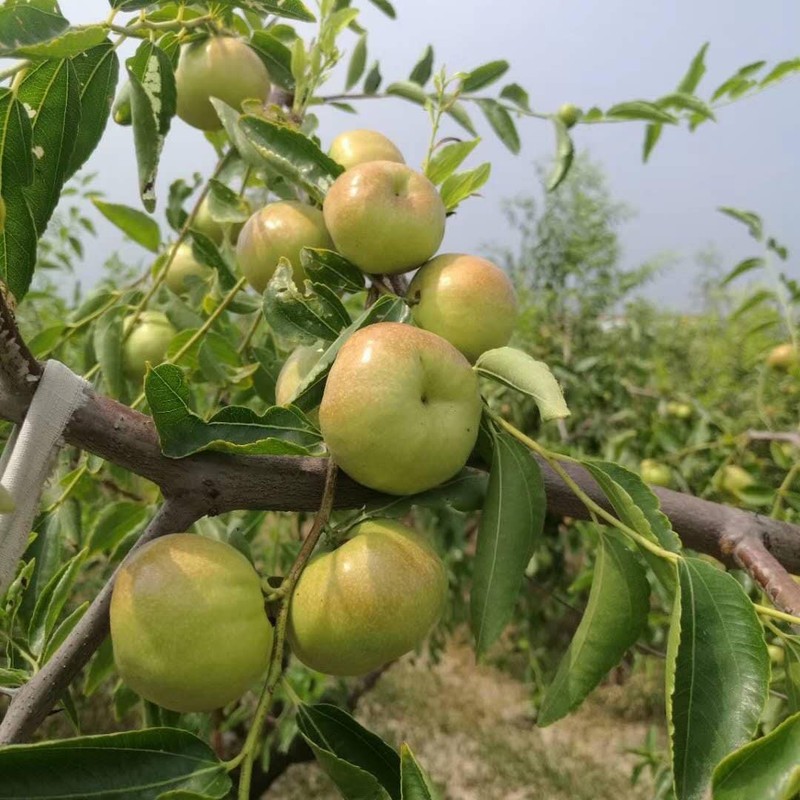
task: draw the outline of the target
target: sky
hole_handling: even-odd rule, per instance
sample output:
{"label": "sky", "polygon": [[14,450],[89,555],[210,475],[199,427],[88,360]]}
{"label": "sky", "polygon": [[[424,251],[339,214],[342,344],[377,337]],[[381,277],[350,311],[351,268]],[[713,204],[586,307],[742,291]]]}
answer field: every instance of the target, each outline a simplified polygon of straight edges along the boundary
{"label": "sky", "polygon": [[[504,58],[512,64],[502,83],[514,81],[526,88],[536,111],[551,112],[564,102],[607,108],[620,101],[654,98],[673,90],[700,46],[708,40],[707,72],[697,92],[704,98],[741,66],[764,58],[771,64],[800,55],[800,2],[788,0],[759,4],[736,0],[676,0],[647,4],[632,0],[561,0],[515,0],[489,5],[483,0],[395,0],[398,20],[389,20],[366,0],[353,0],[361,10],[360,22],[369,32],[369,61],[379,58],[385,83],[406,77],[428,43],[434,44],[437,67],[445,65],[449,72],[468,70],[490,60]],[[640,160],[644,123],[580,126],[574,130],[575,143],[603,167],[614,199],[628,204],[636,214],[620,231],[624,265],[631,268],[664,254],[672,255],[671,265],[645,293],[664,307],[690,307],[693,303],[697,253],[713,247],[727,267],[759,251],[744,229],[715,210],[722,205],[751,209],[763,216],[767,230],[794,253],[789,269],[797,272],[800,243],[796,192],[800,181],[800,79],[798,75],[755,97],[719,110],[717,123],[704,124],[693,135],[685,128],[667,128],[647,165]],[[480,198],[469,199],[449,221],[443,250],[485,254],[492,246],[510,245],[516,240],[501,211],[502,200],[537,192],[534,164],[551,157],[554,145],[550,124],[538,119],[519,120],[522,152],[514,157],[475,114],[483,139],[470,164],[492,161],[492,175]],[[375,99],[358,103],[359,117],[328,109],[321,111],[319,134],[325,146],[341,131],[359,127],[377,129],[397,143],[410,165],[421,165],[430,132],[423,109],[397,99]],[[95,186],[110,201],[140,207],[131,129],[112,124],[86,168],[99,174]],[[176,119],[164,150],[157,188],[162,213],[170,182],[198,171],[208,174],[215,158],[202,134]],[[128,243],[112,225],[98,217],[98,259],[121,246],[128,257],[146,262],[148,256]],[[106,0],[61,0],[62,12],[74,23],[98,21],[108,13]],[[81,276],[86,285],[99,273],[99,262],[89,259]],[[335,73],[325,93],[343,90],[345,65]],[[443,128],[443,135],[464,135],[452,122]],[[313,36],[314,26],[298,24],[300,35]],[[352,47],[356,38],[348,32],[342,47]]]}

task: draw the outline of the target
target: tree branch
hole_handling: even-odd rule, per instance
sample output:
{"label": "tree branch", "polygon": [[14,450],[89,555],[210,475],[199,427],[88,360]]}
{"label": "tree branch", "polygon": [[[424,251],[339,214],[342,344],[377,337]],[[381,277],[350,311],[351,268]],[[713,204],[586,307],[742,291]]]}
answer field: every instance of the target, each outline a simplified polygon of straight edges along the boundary
{"label": "tree branch", "polygon": [[[35,731],[66,690],[69,684],[100,646],[108,633],[111,594],[118,567],[71,633],[44,667],[17,691],[0,725],[0,746],[27,740]],[[156,514],[134,547],[132,553],[146,543],[162,535],[184,531],[202,515],[190,504],[167,500]],[[129,553],[122,565],[130,558]]]}

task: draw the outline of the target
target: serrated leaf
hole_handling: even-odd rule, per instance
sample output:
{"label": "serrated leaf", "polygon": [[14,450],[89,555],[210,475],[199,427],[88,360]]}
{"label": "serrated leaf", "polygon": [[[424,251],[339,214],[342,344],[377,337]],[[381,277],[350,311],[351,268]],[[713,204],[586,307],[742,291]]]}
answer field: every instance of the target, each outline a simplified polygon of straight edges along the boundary
{"label": "serrated leaf", "polygon": [[448,144],[435,151],[426,168],[425,174],[436,186],[452,175],[455,170],[460,166],[480,142],[480,137],[469,141]]}
{"label": "serrated leaf", "polygon": [[294,408],[271,407],[262,416],[248,408],[232,406],[219,411],[206,422],[189,409],[190,392],[181,369],[173,365],[163,364],[148,371],[145,381],[145,392],[159,436],[163,453],[170,458],[182,458],[204,450],[249,455],[308,455],[320,442],[320,434],[306,418]]}
{"label": "serrated leaf", "polygon": [[542,531],[546,509],[546,500],[542,475],[538,463],[528,448],[503,432],[491,430],[493,451],[486,496],[481,516],[473,572],[473,583],[470,596],[470,621],[478,657],[482,656],[498,638],[512,617],[527,566]]}
{"label": "serrated leaf", "polygon": [[440,796],[427,775],[417,761],[409,746],[405,742],[401,747],[401,800],[439,800]]}
{"label": "serrated leaf", "polygon": [[462,82],[462,91],[465,93],[471,93],[483,88],[493,83],[505,74],[509,67],[509,63],[504,60],[496,60],[482,65],[473,70],[466,75]]}
{"label": "serrated leaf", "polygon": [[[669,520],[661,510],[658,498],[637,474],[617,464],[593,460],[583,460],[583,465],[591,474],[607,497],[619,519],[629,527],[666,550],[677,553],[681,551],[682,545]],[[643,555],[664,587],[671,592],[675,584],[675,573],[671,564],[658,556],[643,549]]]}
{"label": "serrated leaf", "polygon": [[320,764],[337,786],[347,800],[379,800],[383,798],[401,800],[400,777],[400,759],[397,753],[376,735],[362,726],[344,711],[332,705],[318,704],[311,706],[302,703],[298,709],[297,722],[300,733],[312,748]]}
{"label": "serrated leaf", "polygon": [[349,315],[335,293],[324,284],[306,285],[305,291],[300,291],[293,281],[291,266],[287,262],[279,264],[264,293],[263,304],[263,313],[272,330],[280,337],[301,343],[310,344],[317,340],[334,341],[351,323]]}
{"label": "serrated leaf", "polygon": [[564,418],[570,415],[561,388],[547,365],[534,359],[526,353],[511,347],[503,347],[487,351],[478,358],[475,367],[478,374],[489,378],[533,398],[537,405],[544,421]]}
{"label": "serrated leaf", "polygon": [[712,800],[792,800],[800,789],[800,714],[795,714],[764,737],[741,748],[724,759],[714,771]]}
{"label": "serrated leaf", "polygon": [[746,225],[751,236],[758,241],[762,241],[763,237],[763,224],[760,216],[750,211],[729,207],[719,207],[718,210],[722,213],[743,224]]}
{"label": "serrated leaf", "polygon": [[675,116],[658,106],[657,104],[642,100],[619,103],[606,111],[606,117],[636,121],[639,120],[651,122],[658,122],[668,124],[677,124],[678,120]]}
{"label": "serrated leaf", "polygon": [[365,71],[367,56],[367,35],[363,34],[357,41],[352,53],[348,67],[346,82],[346,90],[348,91],[352,88],[359,82]]}
{"label": "serrated leaf", "polygon": [[98,45],[106,39],[107,31],[104,25],[97,24],[75,28],[67,29],[54,38],[17,48],[13,56],[19,58],[29,58],[33,60],[48,59],[71,58],[88,50]]}
{"label": "serrated leaf", "polygon": [[764,266],[765,262],[763,258],[757,257],[742,260],[723,280],[719,286],[724,287],[743,274]]}
{"label": "serrated leaf", "polygon": [[352,293],[362,291],[364,287],[364,275],[356,266],[335,251],[319,248],[304,247],[300,253],[300,259],[304,270],[314,284],[323,284],[336,291],[342,291]]}
{"label": "serrated leaf", "polygon": [[295,79],[292,72],[291,61],[291,50],[282,42],[267,30],[257,30],[253,34],[249,42],[250,47],[256,52],[266,67],[271,81],[282,88],[291,91],[295,86]]}
{"label": "serrated leaf", "polygon": [[556,136],[556,153],[553,167],[547,182],[547,191],[554,191],[563,181],[567,176],[574,160],[574,145],[566,125],[557,117],[553,117],[552,121]]}
{"label": "serrated leaf", "polygon": [[77,798],[124,797],[130,800],[152,800],[154,785],[161,792],[171,789],[183,789],[200,793],[211,800],[220,800],[228,796],[232,784],[225,767],[202,740],[184,730],[151,728],[146,730],[75,738],[31,744],[6,746],[0,750],[0,772],[3,776],[0,792],[0,800],[23,797],[27,800],[67,800]]}
{"label": "serrated leaf", "polygon": [[106,202],[97,197],[92,197],[92,201],[94,205],[102,215],[134,241],[154,253],[159,252],[161,241],[161,236],[158,224],[152,217],[139,210],[125,205]]}
{"label": "serrated leaf", "polygon": [[418,104],[423,105],[427,102],[428,96],[423,88],[416,83],[409,81],[395,81],[385,88],[385,93],[388,95],[398,96]]}
{"label": "serrated leaf", "polygon": [[515,154],[519,153],[521,145],[516,126],[511,115],[506,108],[495,100],[487,99],[478,101],[478,104],[491,127],[509,151]]}
{"label": "serrated leaf", "polygon": [[631,551],[612,536],[603,534],[600,538],[588,603],[580,624],[551,684],[548,688],[542,701],[537,722],[542,727],[550,725],[575,710],[638,639],[647,625],[650,589],[644,569]]}
{"label": "serrated leaf", "polygon": [[135,55],[127,60],[126,67],[131,89],[131,113],[139,181],[139,189],[144,207],[151,213],[156,206],[155,184],[160,157],[168,131],[176,111],[176,87],[172,63],[167,53],[152,42],[144,41],[137,49]]}
{"label": "serrated leaf", "polygon": [[754,734],[768,695],[770,666],[762,628],[752,604],[741,586],[732,576],[699,559],[683,557],[678,565],[679,588],[672,619],[667,664],[668,716],[675,791],[678,800],[703,800],[709,790],[714,769],[720,760],[749,741]]}
{"label": "serrated leaf", "polygon": [[71,61],[80,86],[80,121],[76,140],[67,172],[70,176],[84,165],[99,143],[105,130],[109,118],[119,74],[119,60],[115,49],[110,41],[106,40],[96,46],[72,58]]}
{"label": "serrated leaf", "polygon": [[423,87],[431,77],[434,58],[434,52],[432,46],[428,45],[423,54],[412,70],[409,76],[410,81]]}
{"label": "serrated leaf", "polygon": [[[334,181],[344,169],[330,158],[308,137],[296,130],[252,115],[244,115],[239,120],[238,125],[250,144],[268,166],[291,182],[298,183],[316,199],[321,201]],[[217,107],[219,101],[212,99],[213,104]]]}
{"label": "serrated leaf", "polygon": [[313,368],[309,372],[298,388],[293,403],[300,408],[307,411],[317,407],[321,401],[328,373],[339,351],[347,339],[356,331],[368,325],[383,321],[404,322],[410,317],[408,307],[404,301],[397,297],[385,295],[381,297],[368,309],[361,314],[350,326],[343,330],[333,343],[327,348]]}
{"label": "serrated leaf", "polygon": [[450,175],[442,184],[440,188],[440,194],[447,211],[452,211],[462,202],[477,192],[489,179],[491,172],[491,164],[487,162],[471,170]]}

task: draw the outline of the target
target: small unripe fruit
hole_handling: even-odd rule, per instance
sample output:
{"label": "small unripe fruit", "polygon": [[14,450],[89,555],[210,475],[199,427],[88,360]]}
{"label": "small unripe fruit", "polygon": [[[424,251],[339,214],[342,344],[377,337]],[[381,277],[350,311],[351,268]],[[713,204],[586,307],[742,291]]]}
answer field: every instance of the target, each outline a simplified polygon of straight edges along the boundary
{"label": "small unripe fruit", "polygon": [[294,400],[297,389],[311,370],[317,363],[325,349],[319,346],[299,346],[287,358],[280,371],[275,385],[276,405],[287,406]]}
{"label": "small unripe fruit", "polygon": [[797,350],[792,343],[784,343],[773,348],[768,355],[766,363],[770,368],[777,369],[787,370],[800,363],[800,356]]}
{"label": "small unripe fruit", "polygon": [[[123,347],[123,366],[127,375],[134,379],[140,379],[145,374],[147,362],[156,365],[163,361],[171,341],[177,332],[163,313],[156,311],[145,311],[140,314],[133,330],[125,340]],[[133,314],[124,319],[123,331],[126,335],[133,320]]]}
{"label": "small unripe fruit", "polygon": [[785,657],[785,653],[784,648],[776,645],[768,645],[768,650],[771,662],[775,666],[780,666],[784,663]]}
{"label": "small unripe fruit", "polygon": [[573,127],[578,122],[582,115],[581,109],[570,103],[564,103],[558,110],[556,116],[568,129]]}
{"label": "small unripe fruit", "polygon": [[672,476],[670,468],[663,463],[653,459],[643,459],[640,464],[640,474],[645,483],[666,487],[670,487],[672,480]]}
{"label": "small unripe fruit", "polygon": [[269,204],[253,214],[245,224],[238,238],[236,251],[238,264],[242,274],[257,292],[262,293],[272,277],[282,256],[288,260],[292,266],[295,283],[301,284],[305,277],[299,254],[303,247],[331,249],[334,245],[325,225],[322,212],[311,206],[295,201],[283,201]]}
{"label": "small unripe fruit", "polygon": [[666,411],[667,415],[682,419],[687,419],[691,417],[693,413],[693,411],[691,404],[674,401],[671,401],[666,404]]}
{"label": "small unripe fruit", "polygon": [[288,636],[293,653],[303,664],[326,674],[347,676],[364,674],[412,650],[420,644],[440,618],[446,601],[447,575],[441,559],[423,536],[393,520],[371,520],[360,525],[347,542],[333,552],[318,556],[304,570],[293,594],[289,613]]}
{"label": "small unripe fruit", "polygon": [[750,474],[740,466],[730,464],[723,467],[717,477],[718,487],[722,490],[735,495],[746,489],[754,484],[754,480]]}
{"label": "small unripe fruit", "polygon": [[166,535],[140,548],[120,569],[113,589],[110,612],[111,635],[116,666],[124,682],[146,699],[168,709],[184,713],[214,710],[239,698],[265,670],[272,647],[273,631],[266,614],[259,576],[245,556],[228,544],[191,534]]}
{"label": "small unripe fruit", "polygon": [[122,87],[114,103],[112,110],[112,116],[115,122],[122,126],[128,126],[132,124],[131,87],[130,81],[128,81]]}
{"label": "small unripe fruit", "polygon": [[[244,224],[243,222],[231,223],[226,224],[219,222],[212,217],[210,210],[208,196],[201,203],[193,220],[192,229],[197,231],[209,237],[214,243],[218,245],[222,244],[227,231],[231,241],[235,243]],[[245,203],[248,207],[249,214],[249,204]]]}
{"label": "small unripe fruit", "polygon": [[217,98],[239,111],[244,101],[250,99],[266,102],[270,91],[269,75],[261,59],[246,43],[233,37],[216,36],[183,46],[175,75],[177,94],[177,115],[190,125],[205,131],[214,131],[222,128],[222,124],[209,98]]}
{"label": "small unripe fruit", "polygon": [[187,280],[193,276],[203,280],[208,279],[213,273],[213,269],[197,261],[193,254],[192,245],[188,242],[182,242],[177,248],[164,279],[168,288],[175,294],[181,294],[188,289]]}
{"label": "small unripe fruit", "polygon": [[388,161],[400,163],[405,163],[405,159],[393,142],[379,132],[363,129],[357,129],[342,133],[333,140],[329,152],[330,157],[347,170],[360,164],[372,161]]}

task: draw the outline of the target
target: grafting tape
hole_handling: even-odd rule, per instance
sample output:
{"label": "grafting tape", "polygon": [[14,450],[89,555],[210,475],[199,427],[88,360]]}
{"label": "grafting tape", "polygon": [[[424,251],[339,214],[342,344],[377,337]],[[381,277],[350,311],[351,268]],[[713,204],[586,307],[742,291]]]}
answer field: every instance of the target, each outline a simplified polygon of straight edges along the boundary
{"label": "grafting tape", "polygon": [[15,428],[0,459],[0,483],[7,489],[15,504],[15,510],[0,516],[0,596],[4,593],[13,579],[25,549],[43,489],[59,447],[63,444],[63,432],[76,409],[85,402],[88,383],[59,361],[49,360],[46,364],[32,401],[22,425]]}

